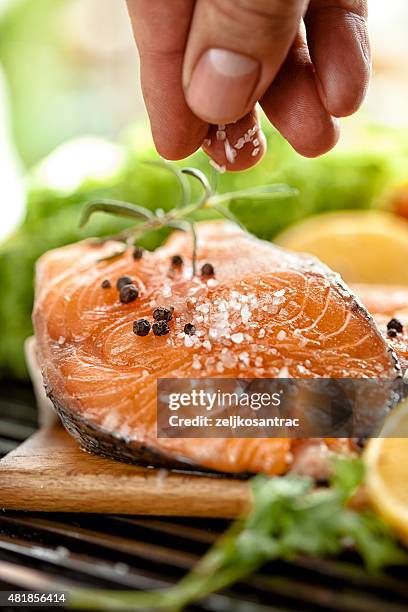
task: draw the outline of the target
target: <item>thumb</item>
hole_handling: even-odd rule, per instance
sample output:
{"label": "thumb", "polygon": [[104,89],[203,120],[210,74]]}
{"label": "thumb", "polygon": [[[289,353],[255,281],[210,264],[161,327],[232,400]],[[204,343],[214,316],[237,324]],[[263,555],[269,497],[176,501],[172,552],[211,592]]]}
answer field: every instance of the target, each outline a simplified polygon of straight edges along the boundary
{"label": "thumb", "polygon": [[183,70],[183,83],[187,102],[193,112],[202,119],[214,124],[223,124],[233,122],[244,116],[262,96],[275,77],[285,58],[294,39],[307,4],[307,0],[197,0],[186,48]]}

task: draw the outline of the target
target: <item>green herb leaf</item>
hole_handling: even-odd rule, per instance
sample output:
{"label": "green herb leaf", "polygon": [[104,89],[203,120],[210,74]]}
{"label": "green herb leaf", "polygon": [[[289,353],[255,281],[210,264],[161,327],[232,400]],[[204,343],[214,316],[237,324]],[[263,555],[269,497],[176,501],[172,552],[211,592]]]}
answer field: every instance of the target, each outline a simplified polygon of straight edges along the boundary
{"label": "green herb leaf", "polygon": [[331,480],[331,484],[338,492],[344,496],[344,499],[349,499],[354,493],[362,481],[363,481],[365,469],[364,463],[358,458],[350,458],[346,459],[339,457],[333,459],[335,469]]}
{"label": "green herb leaf", "polygon": [[150,220],[154,218],[153,214],[150,210],[138,205],[119,201],[105,199],[103,200],[97,200],[89,202],[83,209],[79,224],[81,228],[86,224],[92,215],[97,212],[103,212],[140,220]]}
{"label": "green herb leaf", "polygon": [[205,174],[199,170],[194,168],[183,168],[182,173],[192,176],[200,182],[204,190],[203,194],[199,201],[198,206],[202,206],[210,197],[212,193],[211,187]]}

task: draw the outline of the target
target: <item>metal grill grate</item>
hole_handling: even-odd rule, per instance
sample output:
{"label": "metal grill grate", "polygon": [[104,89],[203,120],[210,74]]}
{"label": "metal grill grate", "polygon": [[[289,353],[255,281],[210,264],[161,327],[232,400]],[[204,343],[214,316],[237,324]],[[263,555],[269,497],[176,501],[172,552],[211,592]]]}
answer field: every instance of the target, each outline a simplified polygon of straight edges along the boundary
{"label": "metal grill grate", "polygon": [[[165,587],[174,583],[188,570],[227,526],[227,521],[204,519],[159,519],[148,517],[137,517],[79,514],[49,514],[2,511],[0,515],[0,589],[25,589],[64,590],[68,585],[117,589],[151,589]],[[374,577],[367,574],[351,553],[338,560],[317,560],[300,558],[290,563],[278,562],[269,564],[257,575],[221,594],[217,594],[189,609],[194,610],[247,612],[301,610],[368,612],[380,610],[387,612],[405,612],[408,608],[408,581],[404,570],[395,570],[386,576]],[[6,453],[35,429],[35,412],[34,399],[28,386],[2,384],[0,388],[0,453]]]}

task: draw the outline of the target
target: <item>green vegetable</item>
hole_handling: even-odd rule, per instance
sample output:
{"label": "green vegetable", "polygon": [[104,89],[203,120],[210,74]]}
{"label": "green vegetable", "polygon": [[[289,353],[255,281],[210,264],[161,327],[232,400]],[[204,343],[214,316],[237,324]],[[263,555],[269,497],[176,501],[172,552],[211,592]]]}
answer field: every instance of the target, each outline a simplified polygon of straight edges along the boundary
{"label": "green vegetable", "polygon": [[361,556],[369,571],[376,571],[385,566],[407,563],[408,556],[398,545],[392,535],[382,522],[369,510],[358,512],[347,506],[349,500],[363,480],[363,462],[359,459],[336,459],[335,470],[329,489],[316,489],[313,482],[306,478],[293,475],[272,478],[257,476],[252,481],[253,509],[246,519],[236,522],[204,556],[195,568],[173,588],[152,593],[87,590],[75,590],[70,593],[69,603],[71,607],[104,610],[132,609],[137,610],[159,609],[176,611],[219,590],[227,587],[253,573],[268,561],[279,558],[290,559],[297,555],[322,556],[335,555],[343,549],[345,540],[350,540]]}

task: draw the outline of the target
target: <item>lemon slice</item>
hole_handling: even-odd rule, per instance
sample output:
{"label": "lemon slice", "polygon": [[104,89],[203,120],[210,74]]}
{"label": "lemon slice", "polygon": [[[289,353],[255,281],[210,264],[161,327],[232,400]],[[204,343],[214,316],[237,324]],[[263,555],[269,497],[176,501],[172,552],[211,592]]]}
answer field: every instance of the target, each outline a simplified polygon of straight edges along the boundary
{"label": "lemon slice", "polygon": [[340,273],[348,283],[363,283],[408,285],[408,267],[402,263],[408,261],[408,221],[391,213],[383,211],[345,211],[318,215],[302,221],[292,226],[276,237],[275,242],[286,248],[312,254],[316,256],[334,270]]}
{"label": "lemon slice", "polygon": [[403,540],[408,544],[408,401],[405,401],[391,413],[386,422],[381,433],[381,437],[371,439],[368,444],[364,453],[364,458],[367,468],[366,480],[367,494],[371,503],[378,513],[387,522],[398,532]]}

